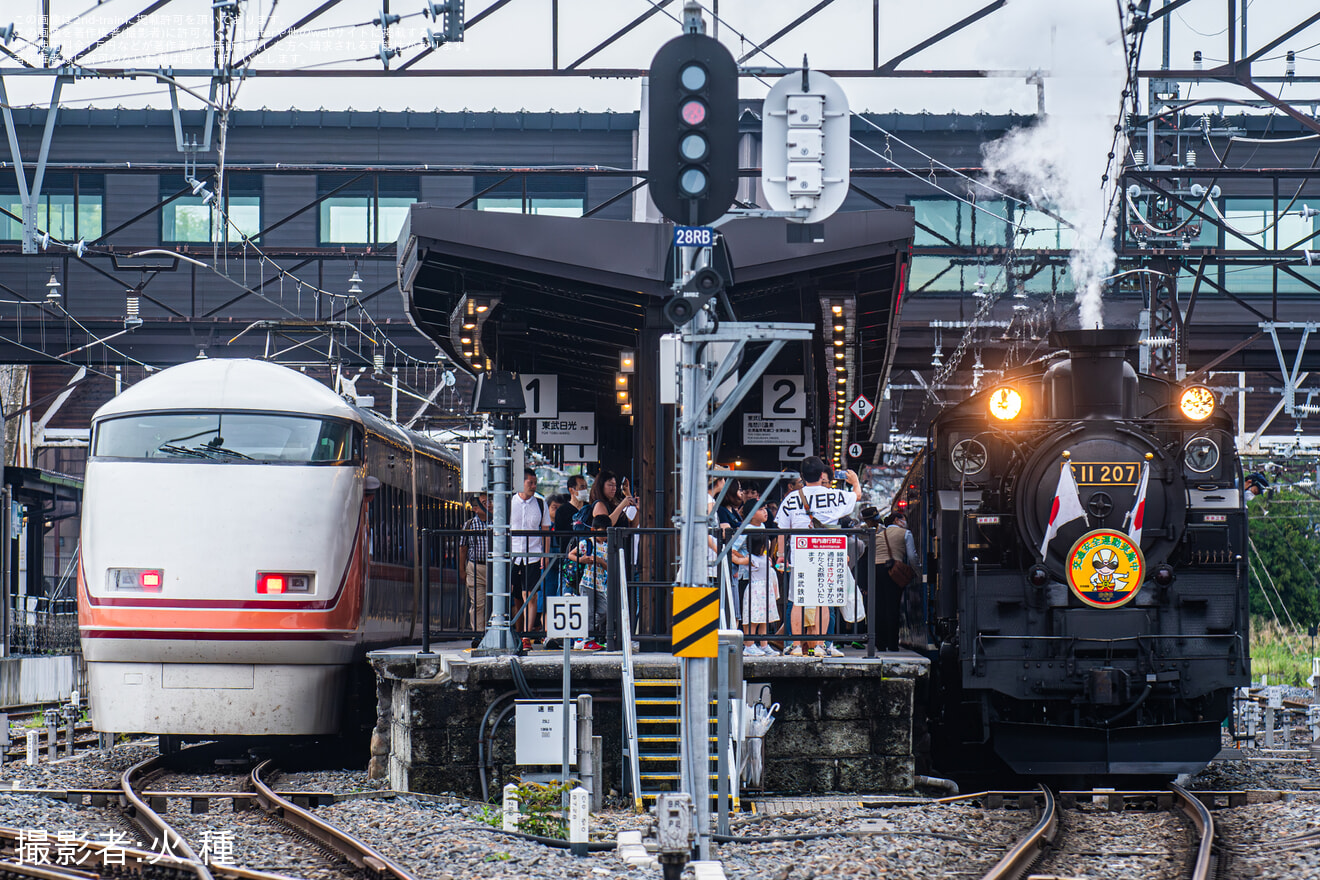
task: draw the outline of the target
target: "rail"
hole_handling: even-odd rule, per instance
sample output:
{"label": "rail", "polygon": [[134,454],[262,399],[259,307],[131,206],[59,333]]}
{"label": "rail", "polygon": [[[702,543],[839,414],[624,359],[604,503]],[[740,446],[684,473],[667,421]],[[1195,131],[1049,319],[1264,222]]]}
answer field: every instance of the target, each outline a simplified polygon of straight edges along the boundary
{"label": "rail", "polygon": [[1192,821],[1199,835],[1199,842],[1191,880],[1210,880],[1213,866],[1212,856],[1215,833],[1214,823],[1208,809],[1201,801],[1179,786],[1170,784],[1170,789],[1178,800],[1178,808]]}
{"label": "rail", "polygon": [[1046,848],[1057,836],[1059,829],[1058,809],[1055,794],[1042,784],[1038,789],[1043,797],[1042,813],[1036,825],[1011,848],[989,872],[985,874],[983,880],[1019,880],[1041,856]]}
{"label": "rail", "polygon": [[142,787],[149,781],[164,772],[166,764],[165,756],[155,756],[131,766],[121,775],[121,807],[126,817],[143,832],[145,838],[159,843],[163,853],[184,861],[199,880],[214,880],[212,873],[193,849],[162,816],[155,812],[141,793]]}
{"label": "rail", "polygon": [[264,812],[296,828],[342,856],[358,868],[376,877],[398,880],[414,880],[413,875],[401,866],[359,839],[320,819],[277,794],[262,779],[263,773],[275,771],[271,760],[265,760],[251,772],[251,782],[256,794],[256,801]]}

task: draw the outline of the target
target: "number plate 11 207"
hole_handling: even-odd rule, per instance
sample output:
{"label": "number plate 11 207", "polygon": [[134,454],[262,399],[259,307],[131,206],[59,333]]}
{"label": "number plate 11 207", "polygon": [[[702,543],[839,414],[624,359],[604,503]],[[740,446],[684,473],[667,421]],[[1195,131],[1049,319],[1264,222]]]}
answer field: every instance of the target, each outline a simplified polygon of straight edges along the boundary
{"label": "number plate 11 207", "polygon": [[1141,465],[1137,463],[1117,462],[1074,462],[1073,469],[1078,485],[1130,485],[1135,486],[1140,475]]}

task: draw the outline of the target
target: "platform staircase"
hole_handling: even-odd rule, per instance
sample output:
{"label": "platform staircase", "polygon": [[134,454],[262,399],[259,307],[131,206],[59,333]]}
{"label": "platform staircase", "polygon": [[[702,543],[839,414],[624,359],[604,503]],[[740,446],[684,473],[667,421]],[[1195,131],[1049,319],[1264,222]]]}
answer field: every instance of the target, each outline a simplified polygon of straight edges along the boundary
{"label": "platform staircase", "polygon": [[[634,801],[640,800],[643,809],[648,809],[660,793],[678,790],[680,777],[679,684],[678,679],[635,679],[632,689],[637,725],[636,745],[638,754],[640,789]],[[710,776],[713,808],[718,783],[717,720],[717,702],[712,699],[710,711]]]}
{"label": "platform staircase", "polygon": [[[624,754],[635,809],[639,812],[649,809],[661,793],[679,790],[681,776],[680,683],[677,678],[637,678],[634,671],[630,639],[623,637],[622,691],[625,721]],[[711,810],[717,810],[719,781],[718,721],[719,705],[713,698],[710,702],[709,722]],[[736,748],[730,743],[726,765],[729,777],[730,811],[739,810],[739,773]],[[621,587],[621,616],[626,634],[631,621],[626,576]],[[731,739],[736,738],[736,725],[732,725],[734,712],[730,706]],[[621,553],[620,570],[626,571]]]}

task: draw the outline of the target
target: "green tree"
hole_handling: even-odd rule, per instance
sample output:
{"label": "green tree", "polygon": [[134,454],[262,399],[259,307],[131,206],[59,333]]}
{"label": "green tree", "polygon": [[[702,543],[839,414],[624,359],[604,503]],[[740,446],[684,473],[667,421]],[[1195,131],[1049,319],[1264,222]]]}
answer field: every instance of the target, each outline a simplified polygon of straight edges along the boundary
{"label": "green tree", "polygon": [[1289,621],[1284,609],[1300,627],[1320,620],[1320,500],[1302,490],[1286,487],[1278,487],[1250,501],[1248,509],[1251,546],[1250,561],[1250,609],[1252,614],[1277,617],[1285,624]]}

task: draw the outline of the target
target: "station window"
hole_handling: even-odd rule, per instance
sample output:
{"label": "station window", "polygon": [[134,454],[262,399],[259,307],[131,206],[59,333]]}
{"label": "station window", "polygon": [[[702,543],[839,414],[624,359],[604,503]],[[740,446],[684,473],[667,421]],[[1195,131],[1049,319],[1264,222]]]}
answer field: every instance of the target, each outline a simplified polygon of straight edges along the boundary
{"label": "station window", "polygon": [[326,197],[320,202],[319,219],[319,240],[322,245],[344,244],[379,245],[391,243],[397,239],[411,205],[419,200],[420,182],[416,176],[402,176],[384,175],[353,180],[354,175],[318,175],[318,197]]}
{"label": "station window", "polygon": [[[206,204],[203,196],[189,194],[173,200],[161,208],[161,241],[168,243],[184,243],[241,242],[244,236],[255,239],[261,230],[261,205],[262,183],[260,175],[234,175],[226,179],[227,200],[224,214],[228,216],[228,224],[214,202]],[[163,200],[190,186],[181,176],[161,176],[160,192]],[[208,190],[214,187],[214,179],[207,182]]]}
{"label": "station window", "polygon": [[[1301,245],[1315,230],[1313,218],[1302,218],[1293,205],[1287,214],[1282,212],[1288,202],[1277,205],[1272,199],[1230,198],[1223,201],[1223,248],[1248,255],[1261,248],[1268,250],[1315,248],[1314,239]],[[1235,290],[1267,292],[1314,292],[1315,288],[1294,276],[1281,272],[1270,266],[1242,266],[1219,268],[1220,282]],[[1313,277],[1310,272],[1297,271],[1303,275]]]}
{"label": "station window", "polygon": [[984,200],[978,203],[981,211],[966,202],[950,198],[913,198],[908,201],[913,208],[917,225],[914,242],[918,246],[960,246],[983,245],[1001,246],[1005,244],[1009,230],[1008,205],[1002,200]]}
{"label": "station window", "polygon": [[475,201],[477,210],[571,217],[579,217],[585,212],[586,196],[586,178],[578,175],[537,175],[513,176],[505,181],[502,175],[480,175],[475,178],[475,191],[483,194]]}
{"label": "station window", "polygon": [[[49,232],[52,237],[64,242],[91,241],[100,237],[103,231],[104,189],[104,174],[49,174],[45,176],[38,203],[37,226],[39,231]],[[0,175],[0,206],[6,213],[0,215],[0,240],[19,241],[22,237],[22,215],[22,204],[13,172]]]}

